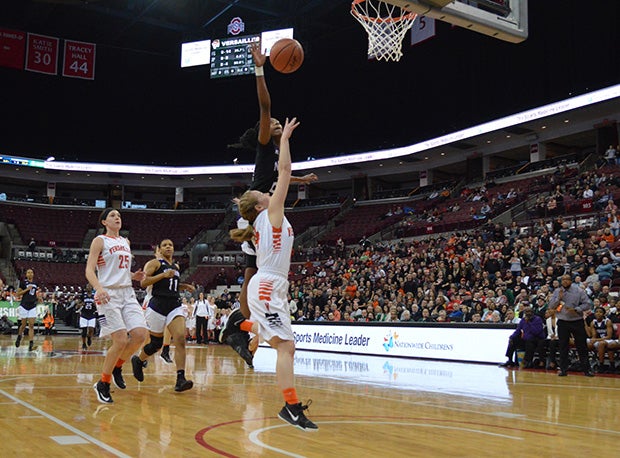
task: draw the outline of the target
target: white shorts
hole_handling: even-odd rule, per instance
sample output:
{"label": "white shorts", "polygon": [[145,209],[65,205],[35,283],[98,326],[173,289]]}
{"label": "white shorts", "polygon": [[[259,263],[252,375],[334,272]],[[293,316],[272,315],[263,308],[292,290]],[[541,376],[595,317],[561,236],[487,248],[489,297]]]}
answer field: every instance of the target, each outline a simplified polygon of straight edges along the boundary
{"label": "white shorts", "polygon": [[154,333],[159,334],[163,333],[165,329],[172,321],[172,320],[178,316],[184,317],[183,308],[180,306],[171,311],[168,315],[165,316],[157,312],[150,307],[146,309],[145,313],[147,326],[150,332]]}
{"label": "white shorts", "polygon": [[288,302],[287,298],[289,283],[287,279],[281,276],[265,273],[261,273],[260,268],[256,275],[253,276],[248,285],[248,302],[251,313],[251,320],[259,324],[259,334],[262,340],[267,341],[276,336],[283,340],[289,340],[294,341],[294,335],[292,329],[290,315],[288,311]]}
{"label": "white shorts", "polygon": [[598,348],[603,342],[608,345],[613,343],[616,342],[612,339],[607,339],[603,341],[601,341],[591,342],[591,339],[587,339],[587,343],[593,343],[592,344],[594,349],[598,349]]}
{"label": "white shorts", "polygon": [[195,317],[191,317],[193,318],[186,318],[186,328],[188,329],[192,329],[196,327],[196,321]]}
{"label": "white shorts", "polygon": [[89,319],[85,319],[87,318],[80,317],[79,322],[79,327],[82,328],[95,328],[96,324],[96,320],[95,318]]}
{"label": "white shorts", "polygon": [[147,328],[144,312],[141,307],[136,298],[135,293],[132,287],[127,287],[116,289],[106,289],[110,297],[108,304],[98,304],[97,309],[99,317],[97,319],[101,327],[100,336],[103,337],[120,330],[125,330],[130,331],[136,328]]}
{"label": "white shorts", "polygon": [[36,307],[32,309],[28,310],[24,308],[20,305],[18,308],[18,317],[21,319],[36,318],[37,316],[37,311]]}

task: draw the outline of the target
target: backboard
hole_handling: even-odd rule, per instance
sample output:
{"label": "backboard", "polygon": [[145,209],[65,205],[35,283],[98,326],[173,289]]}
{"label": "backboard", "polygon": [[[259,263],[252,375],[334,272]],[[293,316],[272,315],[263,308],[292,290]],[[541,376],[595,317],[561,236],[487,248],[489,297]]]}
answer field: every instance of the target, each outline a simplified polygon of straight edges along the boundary
{"label": "backboard", "polygon": [[506,41],[516,43],[524,41],[528,35],[528,15],[527,0],[383,0],[412,12],[446,22]]}

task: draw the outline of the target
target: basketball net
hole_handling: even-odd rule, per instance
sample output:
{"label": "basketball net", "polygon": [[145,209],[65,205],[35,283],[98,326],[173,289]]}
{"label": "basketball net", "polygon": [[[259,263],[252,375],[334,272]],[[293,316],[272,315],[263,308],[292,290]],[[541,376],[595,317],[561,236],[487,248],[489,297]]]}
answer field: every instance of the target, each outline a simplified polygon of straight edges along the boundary
{"label": "basketball net", "polygon": [[351,13],[364,28],[367,32],[369,37],[368,57],[388,61],[399,61],[402,55],[402,42],[405,34],[412,26],[417,14],[402,9],[398,6],[381,0],[353,0],[351,7]]}

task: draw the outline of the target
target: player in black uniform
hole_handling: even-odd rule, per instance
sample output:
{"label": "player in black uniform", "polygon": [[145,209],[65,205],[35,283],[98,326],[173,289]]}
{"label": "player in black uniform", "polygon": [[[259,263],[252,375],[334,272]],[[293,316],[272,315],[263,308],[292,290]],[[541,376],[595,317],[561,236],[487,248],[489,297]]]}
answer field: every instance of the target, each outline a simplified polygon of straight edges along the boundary
{"label": "player in black uniform", "polygon": [[[255,127],[247,130],[240,138],[240,146],[256,151],[255,166],[253,177],[249,190],[255,190],[265,193],[272,193],[275,188],[278,176],[278,159],[280,139],[282,134],[282,126],[278,120],[271,117],[271,99],[266,83],[263,67],[266,61],[266,57],[261,51],[259,43],[250,48],[255,65],[256,84],[260,113],[259,121]],[[247,332],[238,330],[239,323],[250,316],[250,312],[247,300],[247,284],[257,271],[255,251],[249,242],[245,242],[241,247],[246,256],[246,265],[243,282],[239,298],[241,306],[239,310],[232,312],[225,326],[220,333],[219,339],[221,343],[225,342],[234,348],[251,367],[253,355],[248,349],[249,336]],[[291,176],[290,184],[307,184],[317,181],[318,177],[313,173],[299,177]],[[240,229],[248,225],[246,220],[241,219],[237,222]]]}
{"label": "player in black uniform", "polygon": [[79,326],[81,330],[82,350],[87,350],[87,348],[91,346],[94,333],[96,326],[97,311],[92,287],[89,284],[82,295],[80,307],[78,311],[80,313]]}
{"label": "player in black uniform", "polygon": [[159,258],[153,259],[147,262],[144,268],[146,276],[141,282],[142,287],[152,286],[152,296],[145,312],[147,324],[150,334],[150,342],[144,346],[140,354],[132,356],[132,365],[134,377],[141,383],[144,379],[143,369],[148,357],[156,353],[163,345],[164,328],[169,329],[176,348],[174,356],[177,369],[177,381],[174,389],[179,392],[188,390],[193,387],[193,381],[185,379],[185,361],[186,357],[185,342],[185,319],[179,293],[180,289],[194,292],[194,286],[179,282],[180,274],[178,265],[173,261],[174,245],[170,239],[164,239],[159,244]]}
{"label": "player in black uniform", "polygon": [[16,347],[20,346],[24,331],[27,325],[29,326],[28,337],[29,335],[29,351],[34,351],[34,327],[35,319],[37,315],[36,306],[38,300],[37,297],[38,286],[34,281],[34,273],[33,269],[27,269],[25,279],[21,281],[17,293],[17,297],[21,297],[20,305],[18,308],[18,316],[21,320],[15,345]]}

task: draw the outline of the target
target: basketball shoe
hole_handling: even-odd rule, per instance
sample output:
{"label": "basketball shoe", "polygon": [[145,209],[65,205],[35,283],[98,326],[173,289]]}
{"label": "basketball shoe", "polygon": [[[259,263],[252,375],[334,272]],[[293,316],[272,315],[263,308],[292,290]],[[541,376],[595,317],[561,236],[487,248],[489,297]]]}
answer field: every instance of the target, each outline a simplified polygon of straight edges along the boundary
{"label": "basketball shoe", "polygon": [[284,421],[305,431],[314,431],[318,430],[318,426],[306,417],[303,410],[307,410],[312,401],[308,400],[308,405],[302,405],[301,402],[296,404],[288,404],[287,402],[277,416]]}
{"label": "basketball shoe", "polygon": [[249,336],[247,332],[242,331],[231,335],[226,339],[226,344],[230,345],[241,357],[246,363],[250,368],[253,368],[253,355],[248,348]]}
{"label": "basketball shoe", "polygon": [[140,359],[137,355],[133,355],[131,359],[133,374],[136,379],[140,382],[144,381],[144,376],[143,369],[145,366],[144,362],[140,360]]}
{"label": "basketball shoe", "polygon": [[240,325],[245,319],[244,315],[238,310],[234,310],[236,311],[232,312],[224,327],[221,331],[219,335],[219,342],[222,343],[226,342],[229,336],[236,333],[241,332]]}
{"label": "basketball shoe", "polygon": [[174,362],[173,361],[170,356],[169,351],[169,346],[164,346],[160,354],[160,356],[167,364],[171,364]]}
{"label": "basketball shoe", "polygon": [[110,394],[110,384],[103,382],[100,379],[93,387],[97,395],[98,401],[105,404],[109,404],[114,403]]}
{"label": "basketball shoe", "polygon": [[183,377],[177,377],[177,379],[176,384],[174,389],[176,392],[180,392],[188,390],[192,388],[193,386],[193,381],[189,380],[187,380]]}
{"label": "basketball shoe", "polygon": [[125,389],[126,385],[122,374],[122,368],[120,367],[115,367],[112,372],[113,379],[115,386],[116,386],[120,389]]}

